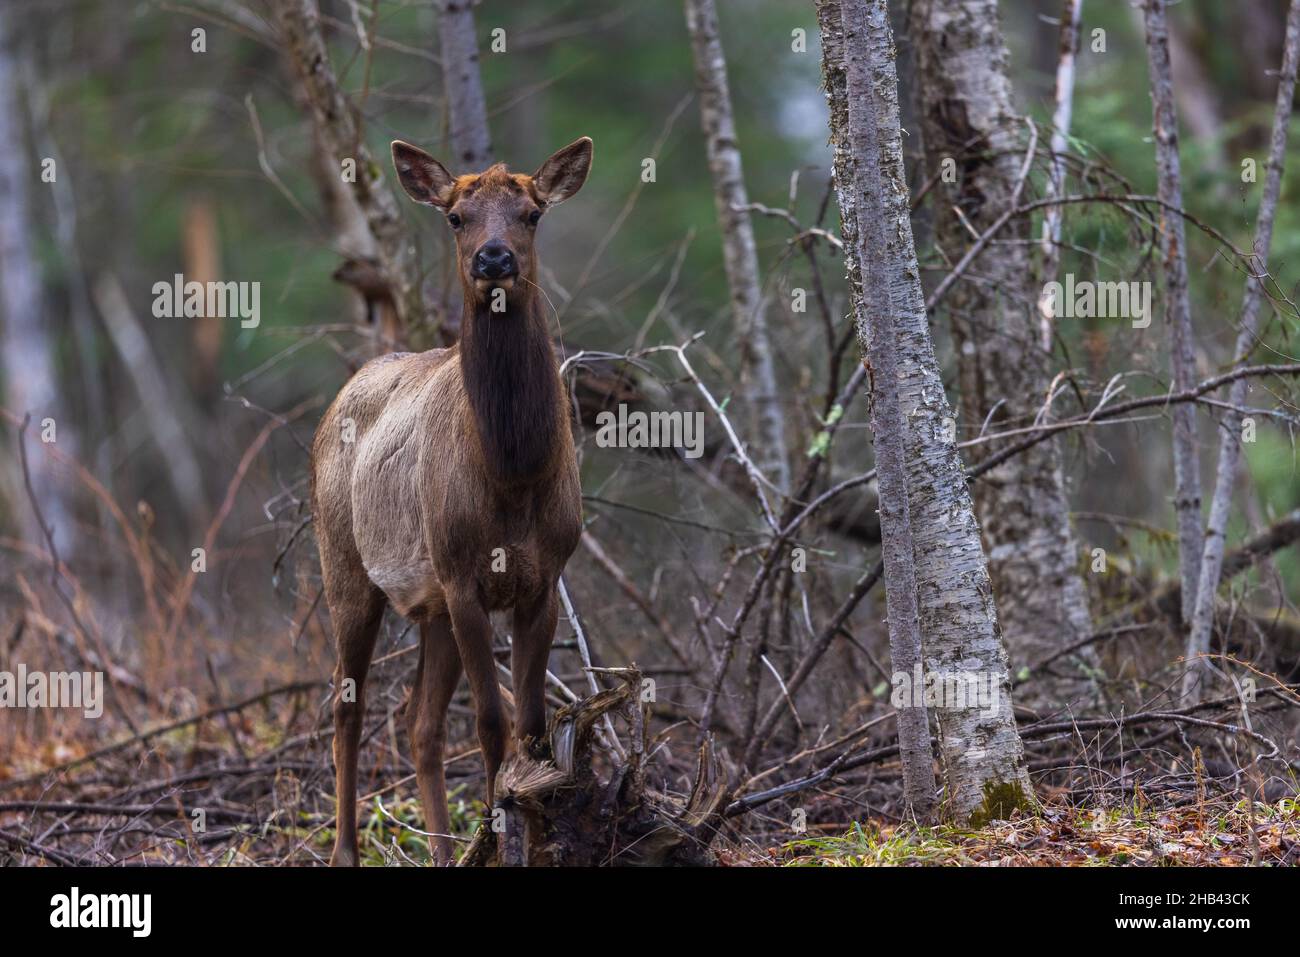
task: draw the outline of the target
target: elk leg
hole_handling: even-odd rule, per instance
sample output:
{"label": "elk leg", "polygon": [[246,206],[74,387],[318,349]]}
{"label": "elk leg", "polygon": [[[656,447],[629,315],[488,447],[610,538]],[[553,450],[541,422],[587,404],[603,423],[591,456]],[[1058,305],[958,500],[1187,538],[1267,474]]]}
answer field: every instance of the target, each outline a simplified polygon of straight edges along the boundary
{"label": "elk leg", "polygon": [[332,866],[356,866],[359,862],[356,825],[357,758],[365,710],[364,687],[385,603],[385,596],[364,576],[325,573],[326,597],[336,638],[337,662],[334,674],[334,709],[335,732],[333,751],[336,773],[336,839],[330,862]]}
{"label": "elk leg", "polygon": [[474,588],[463,590],[448,590],[446,597],[456,644],[472,693],[476,714],[476,726],[487,777],[487,803],[490,809],[494,806],[496,774],[505,756],[509,735],[509,722],[504,713],[492,649],[492,630],[488,614],[478,600]]}
{"label": "elk leg", "polygon": [[514,615],[514,635],[511,666],[516,718],[516,740],[522,744],[530,738],[540,742],[546,731],[545,682],[547,666],[558,617],[558,604],[555,590],[551,588],[539,599],[528,605],[515,606]]}
{"label": "elk leg", "polygon": [[437,865],[447,865],[454,861],[444,770],[445,725],[447,709],[459,682],[462,666],[449,618],[445,614],[420,624],[420,653],[415,682],[408,707],[408,729],[424,812],[426,829],[436,835],[429,838],[430,850]]}

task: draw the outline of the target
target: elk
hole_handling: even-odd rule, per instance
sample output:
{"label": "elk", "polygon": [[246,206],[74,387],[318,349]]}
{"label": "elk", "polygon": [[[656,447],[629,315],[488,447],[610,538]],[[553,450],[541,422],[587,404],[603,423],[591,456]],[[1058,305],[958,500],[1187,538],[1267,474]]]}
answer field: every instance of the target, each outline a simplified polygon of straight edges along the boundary
{"label": "elk", "polygon": [[[385,355],[367,362],[344,386],[321,420],[313,443],[312,496],[324,587],[337,647],[334,700],[337,830],[331,865],[358,864],[356,825],[357,758],[364,711],[364,684],[386,603],[419,625],[419,661],[407,709],[407,722],[431,850],[438,864],[453,860],[443,763],[446,712],[463,670],[470,684],[486,774],[488,807],[493,806],[495,777],[509,749],[542,739],[545,729],[544,681],[557,618],[557,581],[582,532],[581,492],[566,392],[562,387],[539,293],[535,233],[541,216],[579,191],[591,167],[592,141],[585,137],[556,152],[531,176],[511,172],[500,163],[479,174],[454,176],[430,154],[399,140],[392,143],[393,161],[403,188],[415,202],[441,209],[453,231],[464,306],[459,340],[451,348]],[[499,691],[489,614],[512,611],[511,669],[515,716],[513,737]]]}

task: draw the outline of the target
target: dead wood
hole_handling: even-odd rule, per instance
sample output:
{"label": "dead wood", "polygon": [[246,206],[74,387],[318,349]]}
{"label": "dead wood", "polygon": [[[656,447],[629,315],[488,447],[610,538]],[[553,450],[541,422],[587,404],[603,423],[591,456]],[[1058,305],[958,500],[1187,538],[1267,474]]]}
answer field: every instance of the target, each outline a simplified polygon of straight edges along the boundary
{"label": "dead wood", "polygon": [[[530,753],[518,752],[504,763],[496,779],[497,802],[491,817],[482,824],[459,866],[672,866],[707,866],[714,863],[709,825],[722,799],[724,777],[710,738],[699,745],[693,790],[683,799],[649,786],[644,766],[648,743],[640,670],[633,668],[599,669],[620,683],[559,709],[549,724],[546,741],[534,744]],[[598,750],[597,727],[607,715],[622,715],[630,739],[624,760]]]}

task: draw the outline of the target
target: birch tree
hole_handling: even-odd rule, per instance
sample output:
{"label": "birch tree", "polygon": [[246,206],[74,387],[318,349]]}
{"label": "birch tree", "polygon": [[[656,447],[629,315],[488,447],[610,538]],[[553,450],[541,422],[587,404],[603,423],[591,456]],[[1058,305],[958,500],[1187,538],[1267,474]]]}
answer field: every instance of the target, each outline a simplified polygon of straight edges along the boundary
{"label": "birch tree", "polygon": [[[1188,703],[1200,702],[1210,668],[1202,657],[1208,652],[1226,539],[1226,528],[1231,506],[1233,488],[1241,453],[1244,418],[1239,411],[1246,403],[1249,384],[1245,378],[1233,382],[1219,428],[1219,444],[1216,476],[1199,571],[1199,579],[1186,649],[1187,664],[1182,691]],[[1250,271],[1246,279],[1234,356],[1236,364],[1245,364],[1256,345],[1261,307],[1264,302],[1268,259],[1281,185],[1300,54],[1300,0],[1292,0],[1287,18],[1283,61],[1278,81],[1268,159],[1256,225]]]}
{"label": "birch tree", "polygon": [[[967,694],[944,694],[935,709],[949,813],[958,821],[982,822],[1035,804],[1012,711],[1007,660],[972,502],[955,441],[952,418],[930,332],[910,222],[909,192],[904,174],[894,47],[885,0],[819,0],[818,15],[822,39],[824,79],[829,103],[835,183],[846,250],[870,249],[869,278],[864,278],[856,256],[846,256],[858,328],[880,336],[879,313],[892,314],[894,377],[888,382],[873,368],[875,394],[894,389],[907,427],[902,431],[918,605],[927,678],[950,690],[984,687],[990,694],[981,708]],[[859,236],[859,223],[872,224],[871,236]]]}
{"label": "birch tree", "polygon": [[[26,436],[29,444],[47,419],[54,420],[56,438],[69,442],[76,431],[58,423],[59,395],[53,329],[44,311],[39,269],[31,245],[32,220],[29,193],[37,179],[21,121],[24,99],[20,86],[19,48],[15,28],[17,10],[0,8],[0,141],[5,147],[0,153],[0,325],[6,406],[20,419],[29,413],[35,426]],[[32,488],[46,525],[53,528],[56,544],[65,559],[73,540],[70,513],[62,499],[47,456],[37,452],[31,455]],[[8,477],[18,526],[29,543],[44,545],[44,536],[31,510],[23,500],[23,481],[16,454],[9,459],[16,466]]]}
{"label": "birch tree", "polygon": [[[914,548],[903,437],[909,427],[902,410],[898,388],[897,340],[884,262],[872,258],[870,251],[888,245],[873,202],[856,203],[855,242],[845,253],[853,262],[861,292],[855,299],[855,325],[861,353],[874,372],[871,409],[871,423],[878,476],[878,488],[891,666],[895,676],[902,676],[907,696],[895,702],[906,799],[915,814],[923,816],[930,812],[935,790],[928,712],[914,678],[923,666],[917,599]],[[854,156],[871,157],[879,156],[873,101],[850,96],[848,101],[850,148]],[[867,196],[881,196],[884,190],[879,163],[865,162],[856,168],[855,192]],[[847,65],[849,90],[870,90],[864,62],[855,56]]]}
{"label": "birch tree", "polygon": [[[1174,97],[1165,0],[1147,0],[1145,8],[1146,45],[1147,49],[1160,208],[1158,220],[1165,290],[1165,324],[1167,329],[1173,389],[1182,391],[1196,384],[1194,342],[1189,299],[1179,157],[1177,119]],[[1194,404],[1182,403],[1171,409],[1175,482],[1174,504],[1178,539],[1181,620],[1184,628],[1191,627],[1199,582],[1202,545],[1201,490]]]}
{"label": "birch tree", "polygon": [[479,64],[479,54],[472,0],[441,0],[438,7],[438,27],[439,49],[451,147],[459,172],[478,172],[490,165],[493,155]]}
{"label": "birch tree", "polygon": [[[479,51],[473,0],[437,0],[438,50],[446,116],[446,132],[453,173],[479,172],[491,165],[494,157],[481,74]],[[433,293],[444,340],[448,345],[459,337],[461,311],[459,294],[452,264],[446,263],[441,289]]]}
{"label": "birch tree", "polygon": [[[1022,119],[1015,113],[1008,71],[1009,54],[999,28],[996,0],[915,0],[911,8],[911,35],[915,44],[925,152],[932,175],[938,176],[935,240],[951,262],[960,258],[975,233],[983,233],[1003,212],[1017,204],[1027,173]],[[986,545],[999,616],[1012,657],[1018,666],[1089,637],[1092,630],[1086,591],[1078,570],[1079,554],[1069,520],[1069,504],[1057,443],[1049,440],[989,471],[973,489]],[[961,418],[971,436],[983,426],[1032,424],[1048,391],[1049,359],[1038,331],[1038,295],[1033,283],[1029,218],[1024,216],[1009,223],[999,237],[1007,242],[988,246],[973,265],[978,275],[954,285],[946,301],[957,355]],[[989,452],[977,446],[972,457],[978,462]]]}
{"label": "birch tree", "polygon": [[[1058,60],[1053,97],[1054,107],[1050,140],[1051,159],[1049,176],[1045,185],[1046,198],[1058,198],[1064,194],[1066,171],[1063,156],[1068,151],[1082,8],[1084,0],[1064,0],[1060,21]],[[1042,260],[1039,278],[1043,284],[1039,299],[1039,318],[1042,335],[1041,348],[1049,354],[1052,348],[1053,328],[1048,284],[1056,280],[1060,263],[1060,245],[1064,215],[1063,206],[1051,206],[1045,209],[1041,243]]]}
{"label": "birch tree", "polygon": [[748,380],[746,388],[756,440],[756,460],[769,479],[784,493],[791,488],[780,398],[751,221],[746,208],[748,200],[727,77],[726,64],[713,0],[685,0],[686,19],[695,67],[695,80],[720,231],[734,327],[741,347],[742,368]]}

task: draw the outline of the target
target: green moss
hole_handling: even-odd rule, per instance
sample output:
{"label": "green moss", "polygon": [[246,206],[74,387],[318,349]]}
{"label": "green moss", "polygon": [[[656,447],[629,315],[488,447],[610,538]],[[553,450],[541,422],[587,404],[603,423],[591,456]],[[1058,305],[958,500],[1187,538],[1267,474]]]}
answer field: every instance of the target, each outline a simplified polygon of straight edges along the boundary
{"label": "green moss", "polygon": [[1031,813],[1037,812],[1037,803],[1032,794],[1026,793],[1025,789],[1017,782],[1006,782],[990,779],[984,785],[984,799],[980,806],[973,811],[969,820],[971,826],[977,828],[984,826],[993,820],[1009,819],[1017,809]]}
{"label": "green moss", "polygon": [[972,865],[977,862],[967,853],[962,841],[974,838],[973,832],[946,825],[912,827],[904,826],[885,835],[874,822],[854,823],[849,833],[841,837],[817,837],[791,842],[784,848],[798,856],[783,862],[785,867],[835,867]]}

